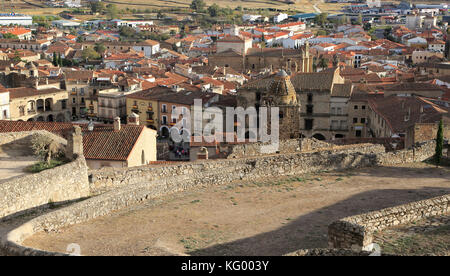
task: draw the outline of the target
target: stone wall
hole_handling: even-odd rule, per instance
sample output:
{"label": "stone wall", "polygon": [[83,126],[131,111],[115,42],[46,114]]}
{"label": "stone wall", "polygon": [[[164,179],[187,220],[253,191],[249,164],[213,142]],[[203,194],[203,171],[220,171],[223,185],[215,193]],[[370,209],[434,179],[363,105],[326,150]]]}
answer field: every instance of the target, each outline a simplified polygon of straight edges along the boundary
{"label": "stone wall", "polygon": [[449,213],[450,211],[450,194],[443,196],[411,203],[394,207],[384,209],[355,216],[344,218],[331,224],[328,229],[329,248],[351,248],[356,249],[371,250],[371,246],[373,238],[373,233],[390,227],[423,219],[429,217]]}
{"label": "stone wall", "polygon": [[[372,166],[397,161],[402,162],[403,156],[388,161],[384,147],[380,145],[362,144],[358,145],[327,148],[312,152],[301,152],[253,157],[248,158],[200,161],[173,165],[155,165],[124,169],[103,169],[90,172],[90,191],[95,194],[104,193],[67,207],[36,218],[9,232],[1,241],[1,246],[6,255],[59,255],[60,253],[47,252],[24,247],[21,244],[26,238],[40,231],[51,231],[66,226],[83,222],[101,216],[107,215],[114,211],[165,195],[189,189],[211,185],[225,185],[237,180],[246,180],[285,175],[295,175],[326,170],[341,170],[353,168]],[[341,228],[338,222],[331,232],[336,241],[343,245],[350,230],[352,239],[350,243],[359,242],[363,246],[365,238],[359,234],[364,228],[359,227],[353,220]],[[432,156],[429,145],[425,144],[416,149],[416,155],[423,159],[427,154]],[[432,207],[419,210],[427,210],[431,213],[438,212]],[[58,183],[62,179],[55,179],[46,183]],[[69,171],[74,169],[60,167],[62,171]],[[71,179],[71,174],[63,180]]]}
{"label": "stone wall", "polygon": [[433,141],[429,141],[416,144],[413,148],[396,151],[387,152],[379,156],[379,161],[378,161],[380,165],[385,165],[407,163],[418,162],[426,160],[435,155],[435,150],[436,142],[432,140]]}
{"label": "stone wall", "polygon": [[241,144],[230,146],[228,158],[242,158],[252,156],[259,156],[267,154],[272,154],[277,153],[286,154],[303,151],[309,151],[318,150],[324,148],[329,148],[334,146],[330,144],[313,138],[303,138],[301,139],[294,139],[280,140],[278,147],[274,147],[269,143],[260,143],[262,142],[253,143]]}
{"label": "stone wall", "polygon": [[267,155],[247,158],[214,160],[190,162],[173,165],[156,165],[128,168],[105,168],[90,172],[91,186],[91,194],[97,194],[121,187],[159,180],[166,180],[173,176],[181,178],[185,183],[173,183],[173,185],[192,183],[200,186],[204,184],[221,184],[240,179],[251,179],[268,176],[309,173],[324,170],[339,170],[356,167],[377,165],[377,155],[385,152],[384,147],[380,145],[362,144],[354,146],[343,146],[312,152],[300,152],[289,154]]}
{"label": "stone wall", "polygon": [[43,171],[39,173],[17,177],[5,182],[0,185],[0,218],[6,217],[12,215],[16,216],[30,209],[47,205],[50,203],[58,203],[89,196],[89,185],[87,167],[84,157],[78,157],[75,161],[52,169]]}

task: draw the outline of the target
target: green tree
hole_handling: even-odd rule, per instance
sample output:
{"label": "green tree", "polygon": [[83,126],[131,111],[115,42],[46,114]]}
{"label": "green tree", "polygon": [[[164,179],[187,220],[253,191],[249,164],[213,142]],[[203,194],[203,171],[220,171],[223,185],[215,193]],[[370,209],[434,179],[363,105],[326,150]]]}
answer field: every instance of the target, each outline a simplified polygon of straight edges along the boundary
{"label": "green tree", "polygon": [[16,49],[14,56],[12,60],[14,63],[17,63],[21,61],[21,58],[19,53]]}
{"label": "green tree", "polygon": [[362,15],[361,12],[358,16],[357,23],[358,25],[362,25],[363,21]]}
{"label": "green tree", "polygon": [[120,17],[118,8],[117,7],[115,4],[108,4],[106,7],[106,14],[107,16],[110,20],[114,19],[118,19]]}
{"label": "green tree", "polygon": [[96,2],[93,1],[89,2],[89,8],[90,8],[92,13],[101,13],[105,10],[105,6],[103,2]]}
{"label": "green tree", "polygon": [[200,12],[204,11],[205,7],[206,7],[206,3],[202,0],[193,0],[190,5],[190,8],[196,11],[196,12]]}
{"label": "green tree", "polygon": [[322,58],[319,59],[317,66],[318,67],[322,68],[323,71],[326,68],[328,68],[328,60],[322,57]]}
{"label": "green tree", "polygon": [[86,48],[82,51],[82,55],[83,59],[87,60],[100,59],[101,56],[92,48]]}
{"label": "green tree", "polygon": [[53,58],[52,63],[55,67],[58,66],[58,62],[56,53],[54,51],[53,53]]}
{"label": "green tree", "polygon": [[62,67],[63,64],[61,55],[59,52],[57,62],[60,67]]}
{"label": "green tree", "polygon": [[214,4],[208,7],[208,13],[209,13],[211,17],[215,17],[218,16],[219,13],[221,9],[215,2]]}
{"label": "green tree", "polygon": [[436,165],[439,165],[441,163],[443,154],[442,155],[443,147],[443,120],[441,119],[439,123],[436,140],[435,155],[435,159]]}
{"label": "green tree", "polygon": [[319,13],[321,14],[317,14],[314,20],[318,25],[323,26],[328,22],[328,18],[327,20],[328,14],[326,13]]}
{"label": "green tree", "polygon": [[101,43],[96,43],[94,47],[94,50],[101,55],[102,54],[106,51],[106,47]]}
{"label": "green tree", "polygon": [[3,34],[3,38],[6,39],[18,39],[18,36],[10,33],[5,33],[7,34]]}

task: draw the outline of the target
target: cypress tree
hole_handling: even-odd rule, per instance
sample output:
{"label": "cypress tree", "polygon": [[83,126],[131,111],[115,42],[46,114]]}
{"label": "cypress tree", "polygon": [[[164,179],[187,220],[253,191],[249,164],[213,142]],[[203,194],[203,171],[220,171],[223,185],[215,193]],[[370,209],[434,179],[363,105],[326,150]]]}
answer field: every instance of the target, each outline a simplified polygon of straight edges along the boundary
{"label": "cypress tree", "polygon": [[436,165],[438,165],[440,164],[442,159],[443,143],[443,120],[441,119],[439,123],[439,125],[437,133],[436,142],[435,155],[435,159]]}
{"label": "cypress tree", "polygon": [[58,64],[61,68],[62,66],[62,61],[61,54],[58,54]]}
{"label": "cypress tree", "polygon": [[52,62],[54,66],[57,66],[58,65],[57,61],[57,57],[55,51],[53,54],[53,61]]}

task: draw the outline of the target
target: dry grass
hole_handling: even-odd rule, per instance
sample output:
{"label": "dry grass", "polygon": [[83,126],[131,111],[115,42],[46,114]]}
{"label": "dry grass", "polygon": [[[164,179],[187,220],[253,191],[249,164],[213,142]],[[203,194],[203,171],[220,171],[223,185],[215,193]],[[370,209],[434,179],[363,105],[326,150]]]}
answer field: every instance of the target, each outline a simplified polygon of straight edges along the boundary
{"label": "dry grass", "polygon": [[[316,11],[313,7],[314,3],[324,12],[338,12],[344,4],[326,4],[321,0],[296,0],[295,4],[288,4],[283,0],[205,0],[208,6],[215,3],[222,7],[236,8],[240,6],[244,8],[254,9],[265,8],[274,8],[287,11],[292,13],[297,12],[303,12],[307,13]],[[105,4],[114,3],[121,9],[131,8],[140,9],[145,9],[147,8],[156,9],[179,8],[181,7],[188,8],[192,0],[110,0],[105,0]],[[12,2],[6,2],[5,10],[11,10],[32,15],[55,15],[66,9],[56,8],[40,8],[28,4],[20,0],[15,0]],[[27,0],[28,3],[44,6],[43,2],[39,0]],[[91,19],[92,17],[81,16],[80,19]]]}

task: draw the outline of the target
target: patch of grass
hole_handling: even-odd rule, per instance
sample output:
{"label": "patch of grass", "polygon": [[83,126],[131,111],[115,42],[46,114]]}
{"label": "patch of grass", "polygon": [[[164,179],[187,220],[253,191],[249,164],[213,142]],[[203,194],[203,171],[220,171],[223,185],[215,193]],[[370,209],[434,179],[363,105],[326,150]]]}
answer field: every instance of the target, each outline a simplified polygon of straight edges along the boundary
{"label": "patch of grass", "polygon": [[197,240],[191,237],[186,237],[188,238],[182,239],[180,241],[183,245],[185,249],[189,250],[193,250],[195,249],[198,242]]}
{"label": "patch of grass", "polygon": [[337,181],[342,181],[343,179],[344,178],[340,178],[340,177],[335,180]]}
{"label": "patch of grass", "polygon": [[41,161],[26,168],[26,171],[32,173],[38,173],[42,171],[54,168],[65,164],[69,162],[67,160],[59,159],[52,159],[50,162],[50,164],[44,161]]}
{"label": "patch of grass", "polygon": [[189,203],[193,203],[192,204],[198,203],[201,201],[197,199],[198,200],[194,200]]}

